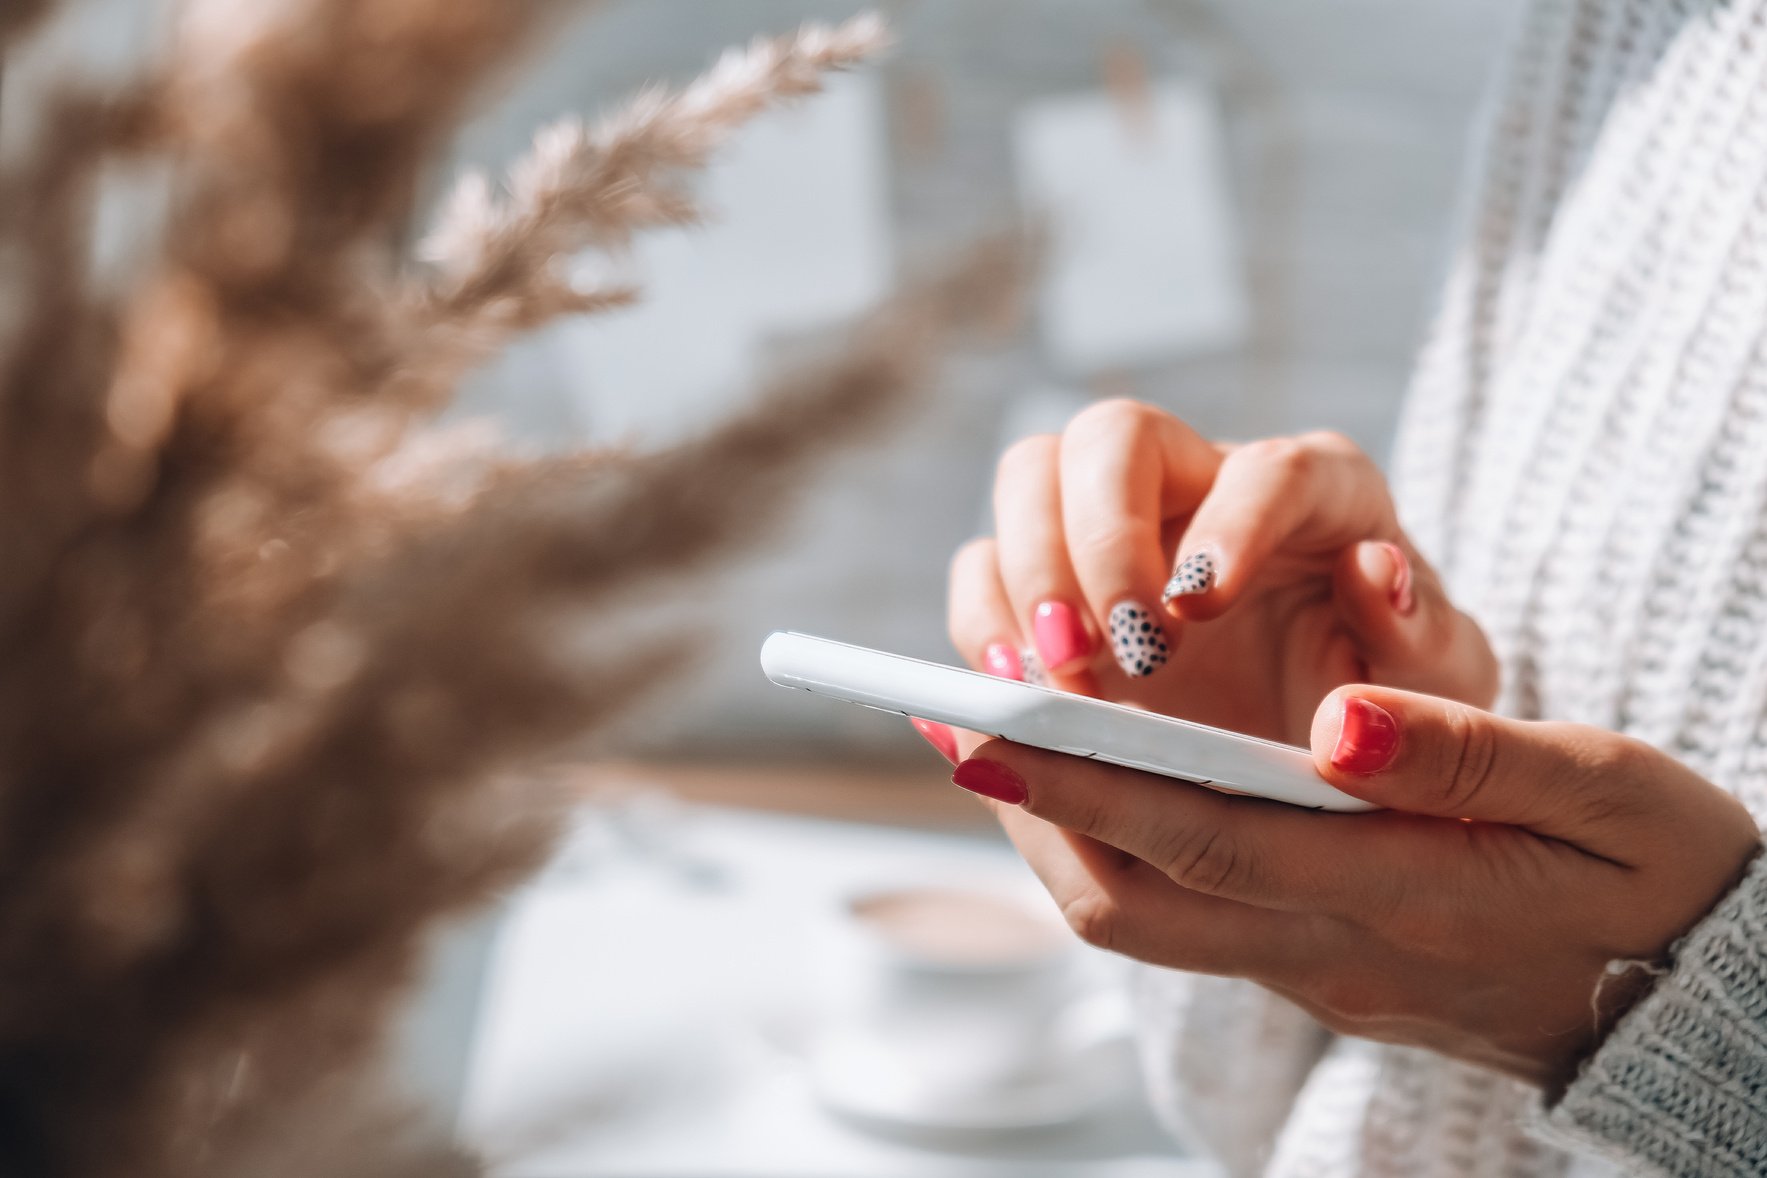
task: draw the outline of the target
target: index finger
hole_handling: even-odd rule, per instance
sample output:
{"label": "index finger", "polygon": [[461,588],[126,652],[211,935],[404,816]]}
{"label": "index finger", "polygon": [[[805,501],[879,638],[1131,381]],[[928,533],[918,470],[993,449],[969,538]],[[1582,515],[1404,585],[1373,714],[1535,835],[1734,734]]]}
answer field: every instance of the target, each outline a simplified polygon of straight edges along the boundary
{"label": "index finger", "polygon": [[1228,976],[1245,976],[1268,982],[1289,981],[1307,970],[1318,934],[1306,917],[1246,905],[1180,888],[1148,864],[1095,841],[1043,821],[1015,807],[1000,807],[999,818],[1008,836],[1051,895],[1075,934],[1095,947],[1172,968]]}
{"label": "index finger", "polygon": [[[1263,908],[1368,919],[1392,907],[1416,861],[1416,820],[1393,814],[1336,814],[1307,810],[1263,799],[1230,795],[1185,782],[993,739],[975,748],[953,776],[957,783],[982,792],[1007,780],[1017,785],[992,796],[1011,797],[1028,813],[1136,856],[1189,890]],[[1394,838],[1396,824],[1410,822],[1409,841]]]}
{"label": "index finger", "polygon": [[1062,519],[1070,560],[1088,607],[1124,673],[1135,679],[1153,673],[1167,660],[1169,636],[1158,607],[1166,578],[1165,527],[1190,515],[1205,498],[1223,459],[1217,449],[1178,418],[1148,405],[1121,399],[1100,402],[1078,415],[1062,435],[1059,454]]}
{"label": "index finger", "polygon": [[1325,432],[1301,436],[1265,439],[1238,447],[1225,457],[1213,484],[1189,521],[1180,549],[1180,560],[1164,595],[1168,606],[1186,618],[1201,620],[1222,614],[1277,558],[1328,576],[1342,548],[1360,540],[1400,540],[1398,522],[1384,478],[1375,464],[1348,438]]}

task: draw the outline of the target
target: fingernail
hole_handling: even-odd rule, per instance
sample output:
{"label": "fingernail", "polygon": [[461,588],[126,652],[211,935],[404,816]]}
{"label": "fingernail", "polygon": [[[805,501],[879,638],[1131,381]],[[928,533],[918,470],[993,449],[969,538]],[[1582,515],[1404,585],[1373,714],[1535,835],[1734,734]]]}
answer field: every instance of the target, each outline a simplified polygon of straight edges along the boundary
{"label": "fingernail", "polygon": [[1195,595],[1207,592],[1214,584],[1216,573],[1216,564],[1212,554],[1205,549],[1194,552],[1177,565],[1163,592],[1162,603],[1168,603],[1177,597]]}
{"label": "fingernail", "polygon": [[1036,608],[1033,620],[1033,632],[1035,647],[1046,669],[1058,669],[1087,655],[1090,651],[1090,642],[1080,615],[1074,607],[1062,601],[1045,601]]}
{"label": "fingernail", "polygon": [[1330,759],[1332,765],[1338,769],[1357,774],[1373,774],[1388,766],[1396,754],[1398,742],[1397,724],[1392,715],[1378,705],[1359,697],[1349,697],[1344,703],[1340,734]]}
{"label": "fingernail", "polygon": [[1403,551],[1395,544],[1388,542],[1384,544],[1396,566],[1390,590],[1390,599],[1396,612],[1402,616],[1408,616],[1414,611],[1416,603],[1412,587],[1411,566]]}
{"label": "fingernail", "polygon": [[1124,673],[1133,678],[1141,678],[1152,674],[1168,661],[1169,649],[1164,633],[1152,612],[1135,601],[1125,600],[1115,605],[1110,612],[1108,621],[1113,653]]}
{"label": "fingernail", "polygon": [[1031,685],[1046,687],[1050,684],[1047,671],[1034,648],[1025,646],[1018,653],[1022,681]]}
{"label": "fingernail", "polygon": [[1022,805],[1029,795],[1023,779],[1007,766],[984,759],[971,758],[957,765],[952,777],[954,784],[977,794],[1011,805]]}
{"label": "fingernail", "polygon": [[998,677],[1013,680],[1023,680],[1025,676],[1023,661],[1018,651],[1008,644],[996,642],[987,646],[984,653],[984,662],[988,673]]}
{"label": "fingernail", "polygon": [[959,755],[954,732],[950,727],[944,724],[911,717],[911,722],[917,731],[950,762],[954,765],[959,761]]}

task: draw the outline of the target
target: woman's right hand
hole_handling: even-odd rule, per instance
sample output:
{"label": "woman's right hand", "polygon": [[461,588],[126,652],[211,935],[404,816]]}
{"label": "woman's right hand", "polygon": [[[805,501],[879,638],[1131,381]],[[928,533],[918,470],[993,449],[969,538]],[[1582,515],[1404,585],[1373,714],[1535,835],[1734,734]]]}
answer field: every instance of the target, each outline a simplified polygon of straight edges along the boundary
{"label": "woman's right hand", "polygon": [[1047,679],[1056,686],[1258,736],[1304,745],[1319,700],[1344,683],[1373,682],[1489,706],[1496,692],[1496,661],[1479,627],[1449,602],[1439,580],[1404,536],[1385,481],[1375,464],[1348,440],[1327,432],[1227,446],[1212,444],[1169,413],[1135,402],[1112,399],[1087,408],[1058,436],[1035,436],[1011,446],[999,464],[994,493],[996,535],[966,544],[952,563],[949,609],[950,636],[970,665],[1012,678]]}
{"label": "woman's right hand", "polygon": [[[1761,850],[1761,831],[1742,803],[1654,747],[1583,724],[1514,721],[1432,696],[1358,685],[1329,696],[1318,708],[1310,742],[1315,770],[1329,785],[1379,807],[1370,813],[1328,814],[1200,788],[1175,788],[1171,779],[994,739],[966,748],[953,782],[985,796],[1078,935],[1092,944],[1164,967],[1247,978],[1289,998],[1336,1032],[1436,1051],[1551,1088],[1566,1082],[1603,1033],[1669,962],[1673,944],[1708,914]],[[1733,1003],[1704,1017],[1759,1026],[1761,1011]],[[1729,959],[1745,978],[1755,976],[1752,944]]]}

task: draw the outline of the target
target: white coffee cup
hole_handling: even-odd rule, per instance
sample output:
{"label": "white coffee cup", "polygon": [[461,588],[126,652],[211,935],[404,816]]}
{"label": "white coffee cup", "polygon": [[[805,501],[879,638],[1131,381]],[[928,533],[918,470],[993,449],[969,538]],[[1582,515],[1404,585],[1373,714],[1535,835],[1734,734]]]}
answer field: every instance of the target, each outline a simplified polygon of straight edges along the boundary
{"label": "white coffee cup", "polygon": [[854,892],[844,902],[823,947],[818,975],[821,1009],[810,1052],[813,1079],[826,1101],[843,1109],[897,1120],[964,1119],[961,1110],[982,1108],[992,1099],[1031,1092],[1068,1080],[1076,1058],[1123,1032],[1119,1006],[1095,998],[1076,942],[1046,897],[995,881],[958,880],[881,885]]}

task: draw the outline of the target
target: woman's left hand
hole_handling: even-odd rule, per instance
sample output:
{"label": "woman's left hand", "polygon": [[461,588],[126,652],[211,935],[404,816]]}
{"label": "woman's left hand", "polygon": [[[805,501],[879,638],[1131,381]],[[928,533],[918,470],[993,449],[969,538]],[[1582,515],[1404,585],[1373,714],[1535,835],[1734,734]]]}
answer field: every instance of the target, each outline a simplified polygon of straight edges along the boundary
{"label": "woman's left hand", "polygon": [[957,783],[994,798],[1009,833],[1084,940],[1144,961],[1188,970],[1249,978],[1293,1000],[1341,1033],[1432,1049],[1546,1086],[1563,1082],[1648,980],[1648,971],[1609,972],[1612,961],[1657,963],[1736,881],[1761,842],[1756,822],[1738,801],[1646,744],[1592,727],[1507,720],[1465,705],[1381,687],[1339,688],[1320,705],[1311,734],[1315,764],[1327,782],[1387,810],[1335,815],[1234,795],[1000,741],[980,743],[956,771]]}

